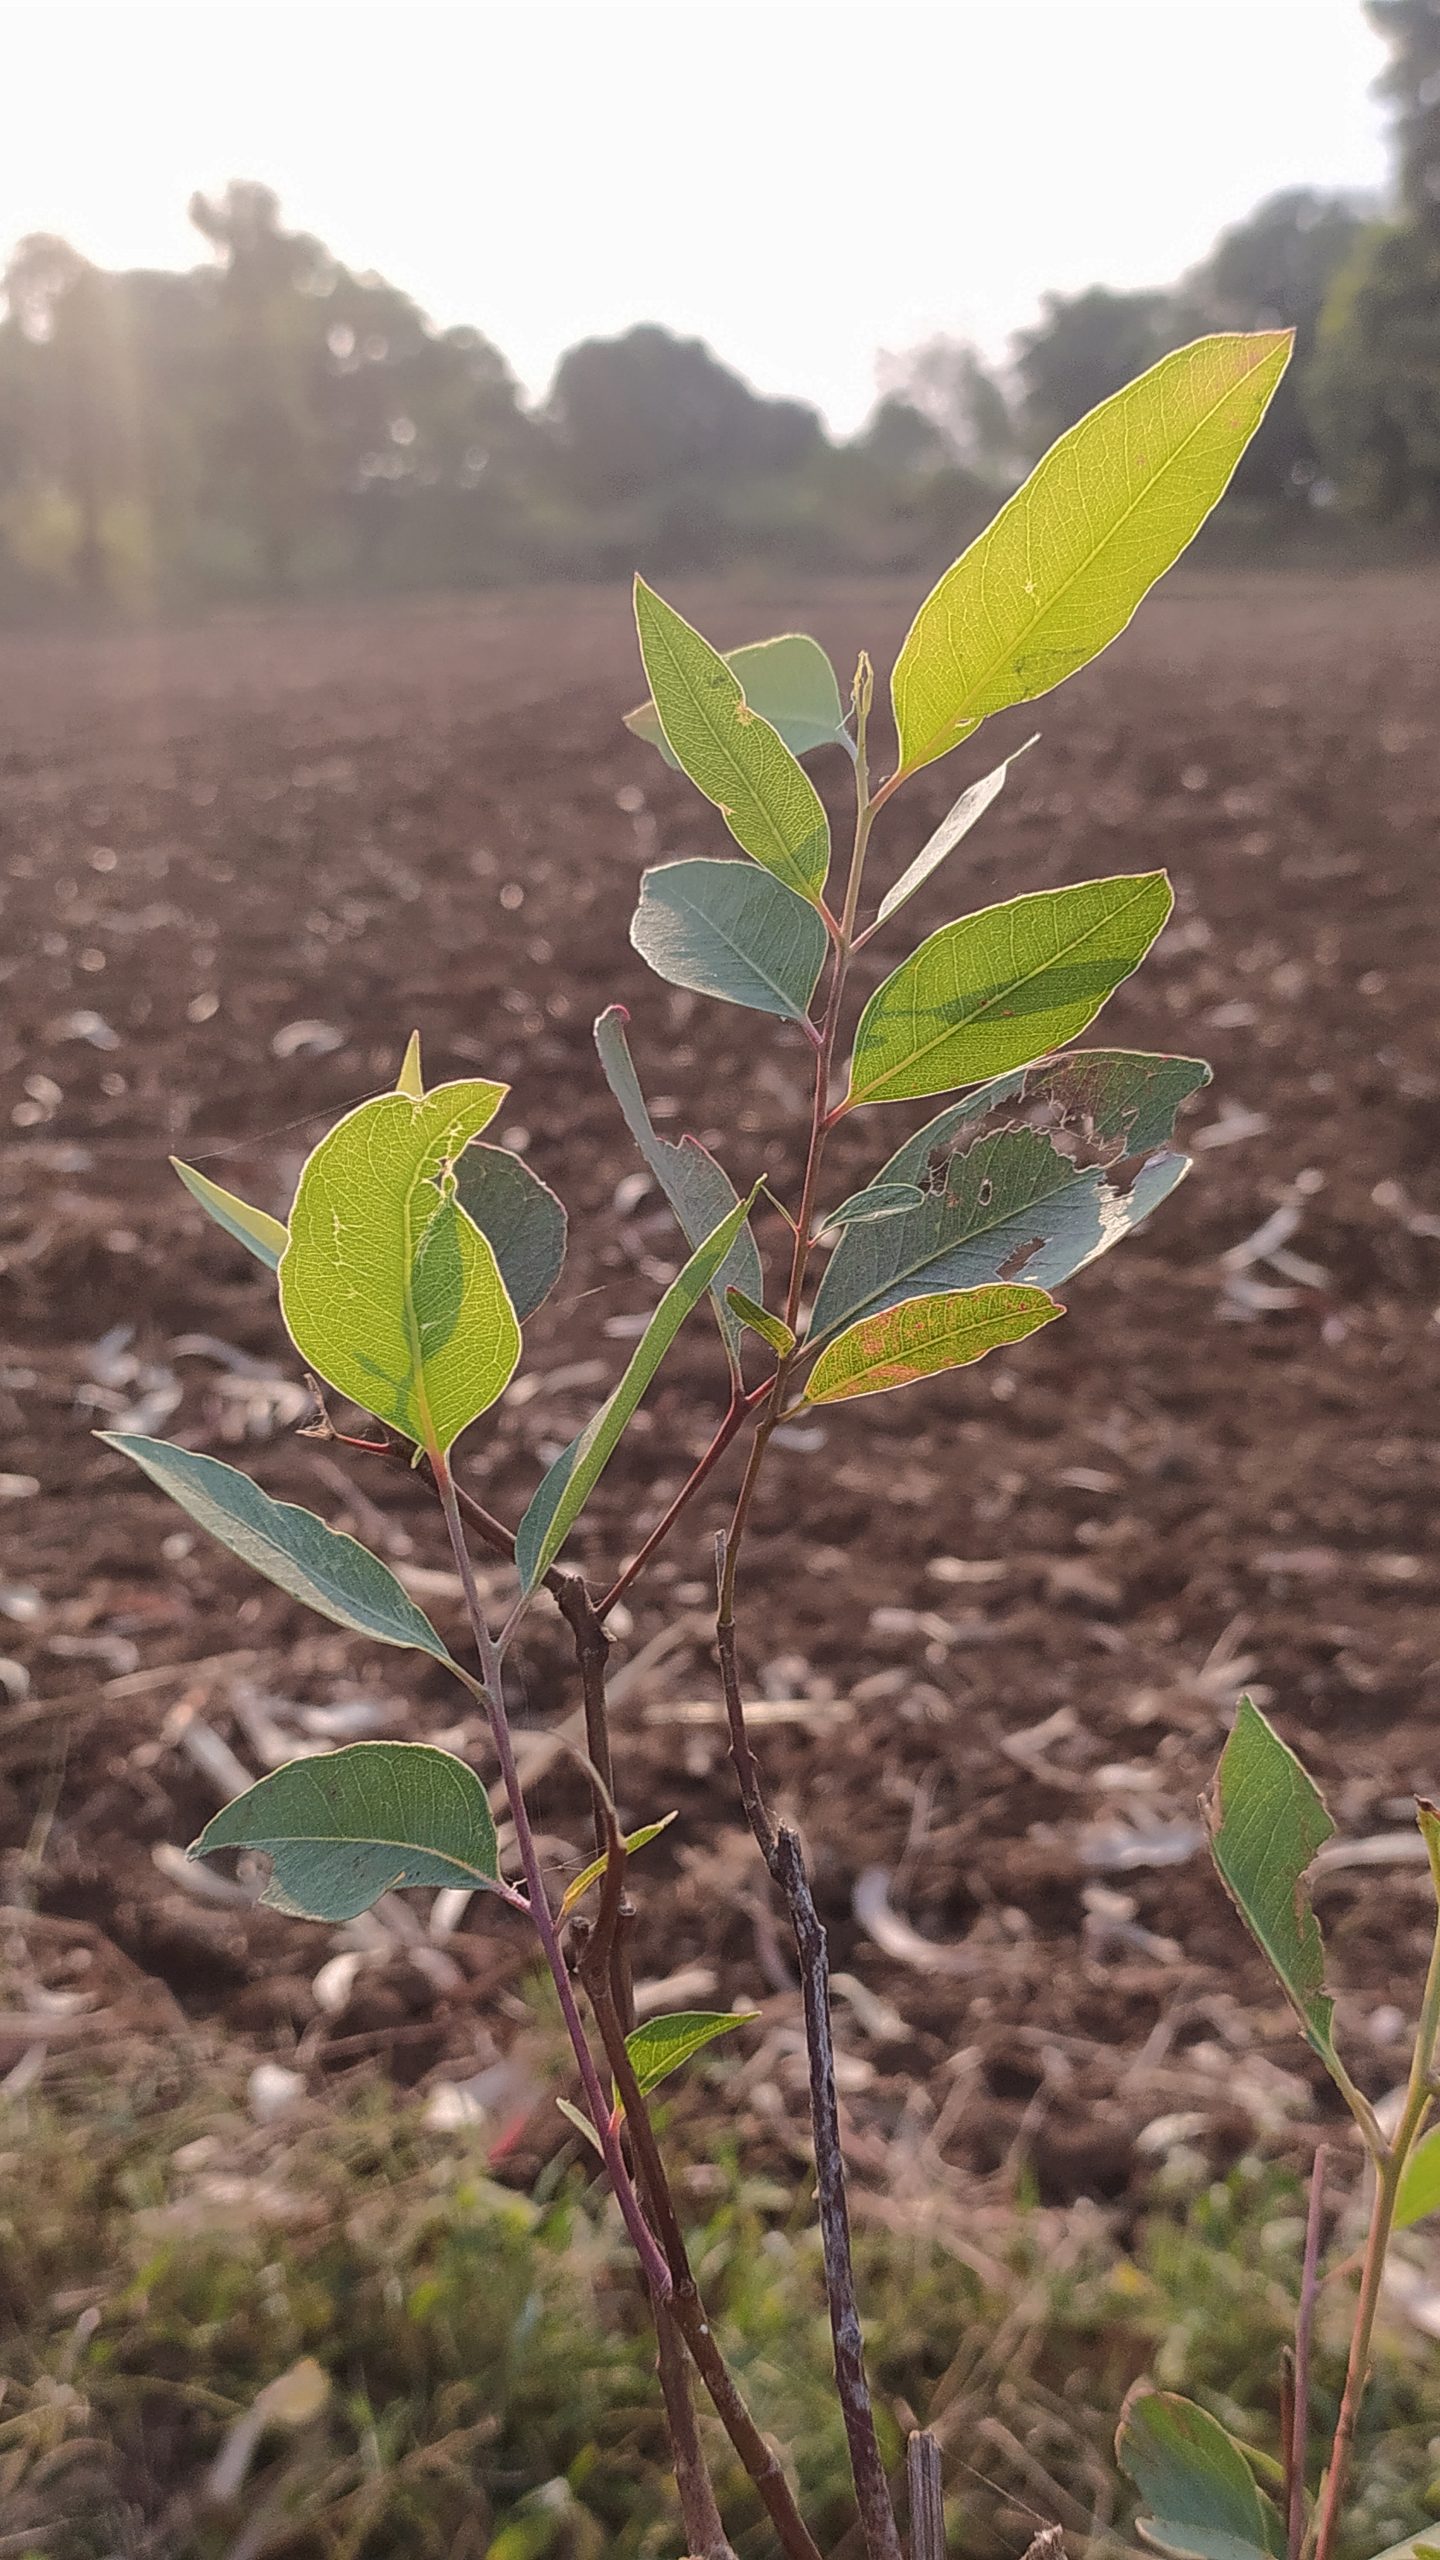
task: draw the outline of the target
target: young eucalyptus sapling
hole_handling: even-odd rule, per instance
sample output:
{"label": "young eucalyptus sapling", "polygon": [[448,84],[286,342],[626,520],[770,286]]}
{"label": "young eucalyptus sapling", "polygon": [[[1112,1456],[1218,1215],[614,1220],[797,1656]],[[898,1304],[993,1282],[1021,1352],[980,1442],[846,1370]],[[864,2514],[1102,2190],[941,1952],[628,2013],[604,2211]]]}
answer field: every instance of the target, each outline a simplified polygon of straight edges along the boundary
{"label": "young eucalyptus sapling", "polygon": [[[786,1199],[759,1182],[745,1194],[697,1140],[657,1134],[615,1006],[595,1026],[600,1065],[650,1176],[671,1207],[688,1253],[610,1394],[541,1480],[512,1530],[455,1469],[454,1446],[498,1401],[522,1358],[522,1329],[560,1275],[565,1211],[519,1157],[486,1138],[507,1088],[478,1077],[427,1089],[416,1037],[392,1091],[360,1102],[314,1148],[283,1224],[178,1166],[200,1205],[274,1273],[290,1341],[314,1377],[381,1426],[333,1436],[358,1453],[407,1459],[430,1481],[463,1593],[471,1643],[460,1660],[379,1558],[210,1456],[130,1434],[102,1435],[234,1551],[342,1627],[430,1655],[484,1710],[514,1838],[516,1876],[502,1875],[487,1788],[466,1762],[423,1744],[359,1743],[273,1771],[214,1818],[193,1850],[262,1849],[272,1867],[264,1899],[287,1911],[339,1924],[396,1888],[456,1886],[495,1894],[534,1931],[560,2007],[579,2090],[563,2107],[600,2156],[648,2292],[687,2549],[700,2560],[730,2555],[692,2395],[699,2380],[791,2560],[821,2560],[784,2464],[746,2407],[701,2302],[648,2102],[671,2071],[743,2020],[704,2012],[636,2022],[627,1949],[627,1877],[664,1818],[620,1836],[606,1699],[607,1620],[734,1447],[738,1489],[716,1556],[716,1651],[741,1805],[794,1931],[803,2000],[821,2239],[839,2397],[866,2560],[903,2560],[894,2489],[871,2402],[852,2264],[825,1950],[797,1828],[771,1811],[745,1711],[739,1608],[746,1534],[774,1434],[798,1413],[898,1389],[1018,1344],[1063,1313],[1056,1291],[1163,1202],[1187,1169],[1174,1126],[1209,1070],[1192,1058],[1073,1046],[1156,940],[1173,902],[1163,869],[1015,896],[929,933],[851,1016],[851,963],[951,856],[1003,787],[1018,748],[962,795],[872,911],[865,898],[875,821],[914,775],[968,740],[987,717],[1043,695],[1114,640],[1221,496],[1289,358],[1288,334],[1211,337],[1168,357],[1066,434],[919,608],[890,679],[897,756],[885,780],[872,781],[874,676],[862,653],[847,703],[820,647],[794,633],[722,656],[642,579],[634,603],[648,698],[628,724],[711,801],[740,854],[663,863],[645,874],[630,934],[648,966],[669,984],[767,1015],[810,1052],[811,1101],[798,1185]],[[708,1447],[660,1518],[597,1587],[565,1567],[566,1545],[679,1328],[708,1299],[727,1391]],[[565,1617],[583,1700],[595,1851],[552,1908],[507,1720],[502,1666],[543,1593]],[[1222,1768],[1216,1856],[1292,1993],[1317,2003],[1307,1931],[1281,1961],[1286,1844],[1265,1827],[1277,1751],[1250,1709]],[[1173,2548],[1214,2560],[1216,2540],[1184,2541],[1155,2477],[1192,2419],[1152,2394],[1128,2411],[1123,2451]],[[826,1186],[828,1140],[852,1114],[938,1101],[845,1199]],[[935,2560],[944,2538],[933,2451],[922,2439],[911,2462],[911,2560]],[[829,750],[849,759],[854,821],[837,868],[827,812],[802,758]],[[471,1557],[474,1540],[515,1567],[509,1614],[488,1619]],[[1394,2220],[1399,2148],[1376,2149]]]}

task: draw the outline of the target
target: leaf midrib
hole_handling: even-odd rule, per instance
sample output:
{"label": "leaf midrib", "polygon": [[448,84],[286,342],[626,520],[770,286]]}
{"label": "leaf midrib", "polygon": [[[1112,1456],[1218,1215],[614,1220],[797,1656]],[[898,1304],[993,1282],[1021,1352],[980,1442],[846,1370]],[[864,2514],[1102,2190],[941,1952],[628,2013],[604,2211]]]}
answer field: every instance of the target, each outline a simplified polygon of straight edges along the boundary
{"label": "leaf midrib", "polygon": [[[1080,1166],[1052,1148],[1060,1173],[1046,1188],[1033,1193],[1024,1200],[945,1240],[921,1259],[897,1271],[871,1291],[869,1298],[832,1323],[813,1343],[807,1339],[807,1348],[822,1348],[852,1326],[868,1320],[872,1313],[890,1313],[892,1309],[874,1309],[871,1302],[945,1257],[1048,1202],[1067,1189],[1093,1182],[1104,1173],[1102,1166]],[[993,1283],[977,1282],[973,1286],[1006,1285],[997,1279]],[[976,1147],[991,1143],[983,1138],[975,1142]],[[974,1147],[959,1159],[965,1164]],[[919,1215],[919,1208],[901,1214]]]}
{"label": "leaf midrib", "polygon": [[[1152,497],[1195,440],[1208,427],[1226,400],[1235,396],[1269,360],[1269,354],[1247,368],[1206,411],[1141,492],[1132,499],[1104,537],[1053,594],[1043,608],[1033,613],[1004,650],[1000,650],[968,687],[960,708],[927,735],[917,756],[905,760],[901,770],[908,775],[932,757],[937,743],[969,718],[963,706],[1007,663],[1048,617],[1056,611],[1073,586],[1100,559],[1147,497]],[[969,724],[972,731],[986,715],[982,713]],[[988,538],[982,534],[977,540],[982,543]],[[1023,490],[1011,504],[1017,504]]]}
{"label": "leaf midrib", "polygon": [[[695,688],[662,623],[654,634],[671,669],[737,785],[758,814],[785,871],[804,883],[803,895],[814,895],[808,878],[801,870],[796,853],[786,839],[752,778],[745,771],[724,728],[712,715],[710,705]],[[769,732],[783,752],[788,752],[769,722],[752,709],[751,720]],[[750,708],[738,679],[726,668],[727,677],[735,684],[736,703]],[[715,803],[729,824],[736,804]],[[811,825],[805,841],[809,842],[818,834],[824,823],[822,806],[819,825]],[[656,696],[657,714],[671,746],[679,753],[667,728]]]}
{"label": "leaf midrib", "polygon": [[[692,901],[687,893],[681,889],[674,897],[674,902],[702,925],[714,931],[718,938],[740,963],[765,987],[783,1001],[786,1019],[801,1021],[807,1018],[805,1011],[796,1005],[788,990],[769,974],[753,954],[738,943],[722,921]],[[727,863],[719,867],[726,870],[743,867]]]}

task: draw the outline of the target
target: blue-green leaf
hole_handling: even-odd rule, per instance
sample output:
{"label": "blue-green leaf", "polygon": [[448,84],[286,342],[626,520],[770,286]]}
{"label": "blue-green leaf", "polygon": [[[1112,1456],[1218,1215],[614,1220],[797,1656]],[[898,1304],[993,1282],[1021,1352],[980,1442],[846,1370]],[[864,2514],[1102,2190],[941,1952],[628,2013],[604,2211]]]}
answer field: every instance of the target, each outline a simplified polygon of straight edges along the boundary
{"label": "blue-green leaf", "polygon": [[252,1847],[270,1855],[273,1872],[262,1901],[289,1914],[339,1924],[357,1917],[388,1891],[413,1887],[483,1888],[498,1882],[496,1837],[484,1787],[472,1769],[450,1754],[424,1744],[364,1743],[289,1763],[266,1777],[214,1816],[189,1851],[197,1859],[231,1847]]}
{"label": "blue-green leaf", "polygon": [[697,858],[659,866],[646,872],[631,929],[631,943],[659,976],[672,984],[790,1020],[804,1021],[830,945],[819,912],[771,875],[742,862]]}
{"label": "blue-green leaf", "polygon": [[287,1242],[287,1228],[278,1220],[240,1200],[194,1168],[172,1156],[171,1164],[182,1183],[217,1225],[272,1271],[276,1269]]}
{"label": "blue-green leaf", "polygon": [[220,1542],[286,1592],[337,1623],[373,1640],[417,1649],[452,1667],[451,1657],[434,1628],[385,1565],[349,1535],[337,1532],[305,1508],[273,1499],[243,1473],[211,1457],[158,1440],[124,1433],[99,1433],[97,1437],[126,1456]]}
{"label": "blue-green leaf", "polygon": [[563,1268],[567,1236],[567,1215],[559,1199],[517,1154],[481,1141],[466,1148],[455,1163],[456,1197],[461,1208],[490,1243],[517,1320],[524,1324],[549,1295]]}
{"label": "blue-green leaf", "polygon": [[996,768],[963,792],[916,857],[881,902],[875,923],[884,924],[924,883],[970,831],[1000,793],[1012,763],[1038,741],[1034,735]]}
{"label": "blue-green leaf", "polygon": [[1336,2076],[1340,2068],[1333,2037],[1334,2004],[1325,1988],[1325,1949],[1305,1882],[1315,1855],[1334,1834],[1335,1825],[1306,1770],[1248,1697],[1243,1697],[1208,1807],[1214,1862],[1243,1919],[1274,1970],[1314,2049]]}
{"label": "blue-green leaf", "polygon": [[1243,2449],[1213,2417],[1189,2399],[1140,2386],[1128,2398],[1116,2439],[1117,2457],[1148,2510],[1138,2527],[1147,2541],[1176,2560],[1278,2560],[1285,2539],[1276,2507],[1259,2490]]}

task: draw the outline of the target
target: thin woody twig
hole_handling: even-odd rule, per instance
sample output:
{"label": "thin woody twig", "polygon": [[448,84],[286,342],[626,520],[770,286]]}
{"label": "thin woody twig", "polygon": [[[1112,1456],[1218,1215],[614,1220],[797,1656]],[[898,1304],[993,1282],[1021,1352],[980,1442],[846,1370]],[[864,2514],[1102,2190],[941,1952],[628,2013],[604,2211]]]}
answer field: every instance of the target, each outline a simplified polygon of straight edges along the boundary
{"label": "thin woody twig", "polygon": [[947,2544],[943,2500],[940,2442],[932,2432],[915,2431],[909,2436],[907,2448],[907,2472],[910,2537],[910,2560],[946,2560]]}

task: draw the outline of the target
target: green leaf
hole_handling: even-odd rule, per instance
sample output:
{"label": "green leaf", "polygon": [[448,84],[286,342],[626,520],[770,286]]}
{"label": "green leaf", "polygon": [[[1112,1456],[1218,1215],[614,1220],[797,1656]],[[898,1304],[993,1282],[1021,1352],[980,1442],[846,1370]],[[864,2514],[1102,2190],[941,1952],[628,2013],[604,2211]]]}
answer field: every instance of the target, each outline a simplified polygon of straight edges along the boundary
{"label": "green leaf", "polygon": [[521,1520],[516,1538],[516,1558],[523,1592],[531,1591],[554,1559],[602,1473],[684,1319],[709,1288],[726,1259],[762,1187],[758,1182],[746,1201],[738,1202],[689,1260],[665,1294],[617,1387],[585,1428],[547,1471]]}
{"label": "green leaf", "polygon": [[643,875],[640,902],[631,924],[631,943],[657,974],[672,984],[794,1021],[804,1021],[830,944],[818,911],[772,876],[738,861],[697,858],[652,868]]}
{"label": "green leaf", "polygon": [[745,1295],[742,1291],[732,1286],[726,1289],[727,1301],[745,1325],[782,1357],[794,1349],[797,1338],[788,1324]]}
{"label": "green leaf", "polygon": [[841,1202],[838,1207],[824,1214],[820,1227],[820,1233],[890,1217],[901,1211],[916,1208],[924,1202],[925,1194],[916,1184],[907,1182],[893,1183],[878,1180]]}
{"label": "green leaf", "polygon": [[282,1313],[301,1356],[338,1391],[437,1455],[502,1393],[519,1359],[521,1333],[492,1248],[457,1200],[454,1160],[493,1116],[508,1087],[467,1080],[438,1088],[419,1102],[403,1094],[388,1094],[358,1106],[320,1141],[302,1172],[279,1274]]}
{"label": "green leaf", "polygon": [[1040,1131],[1023,1127],[981,1137],[948,1159],[940,1182],[901,1213],[849,1227],[835,1250],[817,1292],[807,1338],[816,1345],[844,1325],[929,1291],[969,1288],[996,1280],[1019,1280],[1052,1291],[1135,1229],[1186,1175],[1189,1160],[1177,1151],[1152,1155],[1125,1182],[1103,1167],[1079,1162]]}
{"label": "green leaf", "polygon": [[1378,2556],[1378,2560],[1440,2560],[1440,2522],[1433,2522],[1422,2527],[1413,2535],[1389,2547]]}
{"label": "green leaf", "polygon": [[[660,1138],[653,1127],[625,1040],[626,1010],[616,1005],[597,1019],[594,1036],[603,1071],[644,1162],[665,1195],[690,1248],[697,1249],[736,1204],[739,1197],[725,1172],[692,1135],[676,1143]],[[757,1303],[764,1298],[764,1278],[758,1250],[747,1225],[717,1276],[711,1295],[722,1339],[736,1376],[741,1328],[724,1295],[732,1284]]]}
{"label": "green leaf", "polygon": [[1049,691],[1095,656],[1124,629],[1148,590],[1183,551],[1222,494],[1290,359],[1290,332],[1210,337],[1174,352],[1081,420],[1062,438],[923,603],[902,647],[891,682],[902,772],[914,772],[961,741],[988,715]]}
{"label": "green leaf", "polygon": [[741,848],[796,892],[814,902],[823,892],[829,864],[829,831],[824,809],[811,782],[774,728],[748,704],[741,685],[720,654],[640,579],[636,579],[635,606],[642,656],[664,734],[686,775],[719,810]]}
{"label": "green leaf", "polygon": [[996,768],[964,791],[910,865],[883,899],[876,916],[877,925],[885,923],[925,882],[977,823],[1003,788],[1011,764],[1038,741],[1034,735]]}
{"label": "green leaf", "polygon": [[1440,2209],[1440,2125],[1426,2133],[1409,2153],[1401,2177],[1396,2204],[1395,2229],[1405,2229]]}
{"label": "green leaf", "polygon": [[683,2012],[649,2020],[634,2029],[626,2038],[626,2046],[642,2095],[648,2097],[664,2080],[707,2044],[743,2025],[753,2022],[758,2013],[723,2013]]}
{"label": "green leaf", "polygon": [[[609,1865],[609,1852],[596,1858],[571,1880],[562,1897],[557,1917],[560,1921],[566,1920],[592,1885],[599,1881]],[[627,1858],[641,1850],[664,1832],[677,1818],[674,1811],[658,1821],[642,1827],[624,1838],[623,1845]]]}
{"label": "green leaf", "polygon": [[425,1092],[422,1063],[420,1035],[417,1029],[410,1035],[396,1082],[395,1090],[415,1101],[423,1100]]}
{"label": "green leaf", "polygon": [[276,1269],[288,1239],[286,1227],[279,1221],[230,1194],[194,1168],[173,1157],[169,1161],[185,1187],[220,1227],[270,1269]]}
{"label": "green leaf", "polygon": [[1311,2043],[1334,2074],[1339,2067],[1333,2036],[1333,2002],[1325,1991],[1323,1941],[1305,1886],[1306,1874],[1318,1850],[1334,1835],[1335,1826],[1322,1799],[1301,1763],[1248,1698],[1243,1696],[1207,1807],[1214,1862],[1243,1919],[1276,1973]]}
{"label": "green leaf", "polygon": [[1065,1312],[1042,1289],[994,1285],[914,1298],[852,1326],[823,1351],[806,1385],[806,1402],[833,1403],[890,1390],[977,1360],[996,1347],[1019,1341]]}
{"label": "green leaf", "polygon": [[521,1158],[508,1150],[480,1142],[466,1147],[455,1165],[456,1196],[460,1207],[489,1242],[518,1322],[525,1323],[549,1295],[563,1268],[567,1237],[567,1216],[561,1201]]}
{"label": "green leaf", "polygon": [[189,1855],[201,1859],[229,1846],[260,1849],[270,1856],[274,1872],[261,1900],[268,1905],[297,1916],[340,1924],[359,1916],[388,1891],[410,1887],[485,1887],[498,1882],[496,1837],[484,1786],[466,1763],[432,1746],[400,1743],[362,1743],[284,1765],[220,1811],[192,1845]]}
{"label": "green leaf", "polygon": [[1161,871],[1026,895],[952,923],[928,938],[869,999],[858,1025],[847,1106],[924,1096],[993,1077],[1039,1058],[1084,1030],[1119,984],[1138,966],[1166,920],[1173,902],[1169,881]]}
{"label": "green leaf", "polygon": [[[594,2125],[582,2109],[563,2096],[558,2096],[555,2102],[558,2110],[599,2156],[604,2158],[604,2147]],[[491,2560],[495,2549],[491,2544]]]}
{"label": "green leaf", "polygon": [[[840,744],[853,753],[835,672],[825,652],[807,635],[787,634],[724,653],[725,663],[739,682],[750,707],[769,723],[797,757],[823,744]],[[625,724],[632,733],[657,749],[668,764],[679,770],[679,761],[668,745],[652,699],[625,716]]]}
{"label": "green leaf", "polygon": [[1116,2439],[1117,2458],[1150,2512],[1140,2518],[1139,2529],[1149,2543],[1181,2560],[1277,2560],[1285,2545],[1279,2514],[1257,2486],[1241,2447],[1213,2417],[1187,2398],[1137,2385],[1127,2400]]}
{"label": "green leaf", "polygon": [[340,1625],[373,1640],[417,1649],[454,1668],[446,1646],[387,1566],[347,1534],[335,1531],[305,1508],[272,1499],[245,1474],[213,1458],[158,1440],[129,1434],[101,1432],[97,1437],[135,1462],[147,1476],[224,1545],[282,1589]]}

